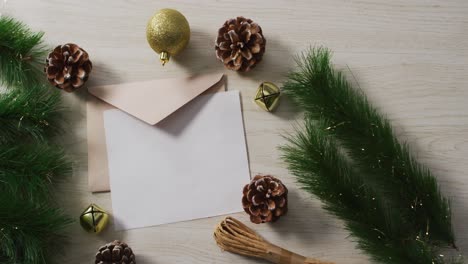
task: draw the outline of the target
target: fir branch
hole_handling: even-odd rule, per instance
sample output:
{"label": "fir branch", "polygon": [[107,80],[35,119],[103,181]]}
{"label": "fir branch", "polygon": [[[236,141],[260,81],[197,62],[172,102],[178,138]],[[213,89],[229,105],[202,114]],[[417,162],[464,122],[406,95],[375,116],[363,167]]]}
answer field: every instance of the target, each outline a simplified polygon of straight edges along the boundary
{"label": "fir branch", "polygon": [[43,69],[44,62],[47,51],[42,43],[43,32],[32,32],[25,24],[10,17],[2,16],[0,18],[0,84],[10,87],[22,87],[27,88],[33,85],[41,82],[45,79]]}
{"label": "fir branch", "polygon": [[34,204],[43,201],[48,201],[52,194],[51,187],[52,183],[56,182],[71,174],[72,170],[72,164],[66,157],[63,150],[59,147],[45,144],[4,144],[0,146],[0,192],[7,192],[15,195],[16,199],[29,200]]}
{"label": "fir branch", "polygon": [[349,152],[350,157],[359,164],[360,168],[368,175],[367,183],[375,182],[395,205],[399,205],[407,221],[413,221],[413,227],[421,233],[431,239],[442,240],[454,245],[454,238],[449,201],[441,195],[436,180],[432,175],[430,171],[416,161],[410,154],[408,148],[405,144],[401,144],[395,136],[389,121],[376,110],[361,91],[354,89],[341,72],[334,70],[330,60],[330,52],[323,48],[316,48],[302,54],[297,60],[299,67],[298,71],[291,73],[283,88],[285,93],[304,109],[309,116],[315,119],[323,119],[328,120],[327,124],[328,132],[337,136]]}
{"label": "fir branch", "polygon": [[404,220],[399,209],[390,206],[381,192],[368,185],[361,172],[357,171],[355,165],[340,150],[336,141],[326,130],[325,121],[315,123],[307,117],[303,131],[297,130],[296,135],[287,137],[288,145],[281,147],[283,157],[288,164],[288,168],[296,177],[304,189],[314,194],[324,202],[324,208],[345,221],[345,226],[357,240],[359,248],[368,252],[373,259],[381,263],[445,263],[437,255],[434,246],[408,224]]}
{"label": "fir branch", "polygon": [[61,105],[60,92],[41,85],[34,85],[26,89],[14,89],[0,95],[0,144],[17,141],[19,139],[23,140],[32,139],[40,141],[44,141],[52,136],[61,132],[60,125],[59,125],[62,120],[62,113],[64,109]]}
{"label": "fir branch", "polygon": [[61,233],[66,226],[72,223],[72,220],[66,217],[61,210],[53,208],[44,203],[33,204],[22,200],[8,194],[0,192],[0,230],[0,263],[7,264],[46,264],[53,263],[51,256],[57,253],[56,249],[61,247],[64,237]]}

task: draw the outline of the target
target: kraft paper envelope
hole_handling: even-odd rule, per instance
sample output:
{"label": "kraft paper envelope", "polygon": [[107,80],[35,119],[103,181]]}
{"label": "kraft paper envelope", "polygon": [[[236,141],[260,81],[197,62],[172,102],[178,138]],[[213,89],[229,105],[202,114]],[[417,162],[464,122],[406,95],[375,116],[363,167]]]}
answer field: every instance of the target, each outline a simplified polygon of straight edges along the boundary
{"label": "kraft paper envelope", "polygon": [[190,77],[156,80],[142,82],[92,87],[88,89],[87,114],[88,166],[88,179],[89,187],[92,192],[103,192],[110,191],[108,162],[103,115],[104,111],[117,108],[151,125],[155,125],[170,115],[175,114],[173,118],[177,118],[175,112],[196,97],[204,93],[221,92],[226,90],[223,74],[210,74]]}

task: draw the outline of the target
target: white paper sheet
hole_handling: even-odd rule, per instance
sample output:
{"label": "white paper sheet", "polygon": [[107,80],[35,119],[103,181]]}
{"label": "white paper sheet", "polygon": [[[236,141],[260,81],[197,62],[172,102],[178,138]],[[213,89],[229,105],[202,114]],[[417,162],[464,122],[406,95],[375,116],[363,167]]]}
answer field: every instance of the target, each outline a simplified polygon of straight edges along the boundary
{"label": "white paper sheet", "polygon": [[200,96],[155,126],[151,126],[117,109],[104,112],[104,120],[109,163],[110,184],[115,230],[123,230],[227,214],[242,211],[241,199],[243,186],[248,183],[250,179],[239,92],[232,91],[210,95]]}

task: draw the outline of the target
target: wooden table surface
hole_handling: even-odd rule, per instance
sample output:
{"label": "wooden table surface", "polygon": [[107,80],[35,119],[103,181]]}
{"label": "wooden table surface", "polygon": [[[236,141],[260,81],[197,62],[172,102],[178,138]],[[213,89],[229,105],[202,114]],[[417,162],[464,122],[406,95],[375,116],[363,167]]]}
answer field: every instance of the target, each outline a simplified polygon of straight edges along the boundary
{"label": "wooden table surface", "polygon": [[[438,178],[444,193],[452,199],[455,231],[460,252],[468,256],[468,228],[466,224],[468,204],[468,30],[468,2],[464,0],[436,1],[376,0],[215,0],[161,0],[157,1],[117,0],[81,0],[77,1],[39,0],[0,0],[0,11],[22,20],[34,29],[46,31],[45,41],[52,46],[69,42],[77,43],[88,51],[95,66],[89,85],[108,84],[190,75],[197,73],[224,72],[228,77],[228,90],[241,90],[251,170],[252,175],[259,173],[275,175],[283,180],[290,189],[290,212],[283,220],[271,225],[249,225],[270,241],[302,254],[344,263],[368,263],[366,255],[359,251],[341,222],[321,209],[319,200],[299,189],[281,160],[277,147],[283,143],[281,134],[291,130],[293,124],[302,118],[284,97],[277,112],[272,114],[260,110],[253,102],[256,88],[261,81],[270,81],[280,84],[285,80],[285,74],[294,67],[293,55],[313,45],[322,44],[334,50],[334,61],[338,67],[351,69],[360,85],[376,106],[388,115],[402,140],[407,140],[416,156],[431,169]],[[213,228],[223,217],[212,218],[115,233],[112,227],[99,236],[85,233],[77,223],[69,229],[70,243],[66,250],[63,263],[93,263],[95,252],[99,246],[113,239],[120,239],[129,243],[137,253],[137,263],[256,263],[252,260],[219,251],[212,238]],[[111,211],[110,194],[90,194],[87,185],[87,160],[85,92],[78,93],[65,95],[70,111],[66,133],[61,139],[76,162],[74,175],[57,190],[57,201],[71,215],[76,217],[92,201]],[[264,61],[254,70],[246,75],[225,70],[215,57],[214,42],[218,29],[225,20],[240,15],[252,18],[261,25],[268,41]],[[163,68],[145,40],[145,26],[148,19],[157,9],[166,7],[176,8],[187,17],[192,29],[191,41],[186,51]],[[248,217],[242,213],[234,215],[247,223]],[[164,215],[164,208],[147,208],[160,211]],[[177,199],[177,194],[166,199]]]}

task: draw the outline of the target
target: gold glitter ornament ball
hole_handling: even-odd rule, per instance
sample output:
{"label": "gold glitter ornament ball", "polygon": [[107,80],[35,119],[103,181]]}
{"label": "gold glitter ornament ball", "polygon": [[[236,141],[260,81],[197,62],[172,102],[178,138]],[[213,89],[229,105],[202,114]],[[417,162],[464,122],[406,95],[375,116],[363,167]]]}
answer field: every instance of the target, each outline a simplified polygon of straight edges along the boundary
{"label": "gold glitter ornament ball", "polygon": [[187,19],[179,11],[172,9],[161,9],[152,16],[147,25],[146,34],[148,43],[155,52],[159,54],[163,66],[169,61],[170,57],[176,55],[185,49],[190,39],[190,28]]}

